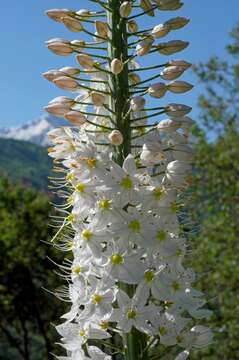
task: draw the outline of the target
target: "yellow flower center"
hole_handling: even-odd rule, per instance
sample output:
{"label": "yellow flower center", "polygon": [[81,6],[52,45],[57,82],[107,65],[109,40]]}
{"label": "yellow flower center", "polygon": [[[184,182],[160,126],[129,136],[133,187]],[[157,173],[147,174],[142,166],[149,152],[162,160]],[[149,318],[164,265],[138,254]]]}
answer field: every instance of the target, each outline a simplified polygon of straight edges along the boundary
{"label": "yellow flower center", "polygon": [[80,266],[76,266],[72,269],[73,273],[76,273],[74,274],[79,275],[81,271],[81,270]]}
{"label": "yellow flower center", "polygon": [[170,205],[170,208],[173,213],[176,213],[178,209],[178,206],[176,202],[172,202]]}
{"label": "yellow flower center", "polygon": [[139,232],[141,228],[141,225],[139,221],[137,220],[132,220],[130,223],[129,221],[128,228],[134,232]]}
{"label": "yellow flower center", "polygon": [[158,230],[156,235],[156,239],[160,241],[162,241],[166,240],[166,232],[162,230]]}
{"label": "yellow flower center", "polygon": [[167,330],[164,326],[163,326],[159,328],[159,334],[162,336],[166,335],[168,331]]}
{"label": "yellow flower center", "polygon": [[66,180],[67,182],[71,182],[72,181],[74,177],[73,173],[68,173],[66,176]]}
{"label": "yellow flower center", "polygon": [[123,257],[119,254],[113,254],[110,259],[111,263],[114,265],[118,265],[123,263]]}
{"label": "yellow flower center", "polygon": [[73,214],[69,214],[66,219],[67,221],[67,222],[71,223],[75,221],[75,215]]}
{"label": "yellow flower center", "polygon": [[84,240],[89,241],[90,240],[92,236],[92,232],[89,230],[86,229],[82,231],[82,234],[81,234]]}
{"label": "yellow flower center", "polygon": [[78,183],[76,186],[76,190],[81,193],[84,192],[86,186],[84,186],[86,185],[82,183]]}
{"label": "yellow flower center", "polygon": [[112,202],[108,199],[103,199],[99,201],[98,204],[99,208],[104,211],[107,210],[109,210],[111,203]]}
{"label": "yellow flower center", "polygon": [[183,339],[184,339],[182,335],[179,335],[176,337],[177,343],[182,343]]}
{"label": "yellow flower center", "polygon": [[133,185],[132,182],[132,181],[129,176],[125,176],[127,177],[123,178],[120,184],[124,189],[131,189]]}
{"label": "yellow flower center", "polygon": [[97,160],[94,158],[90,158],[86,159],[86,162],[89,168],[94,168],[96,165]]}
{"label": "yellow flower center", "polygon": [[172,289],[176,292],[177,291],[180,289],[180,285],[177,281],[173,281],[171,284]]}
{"label": "yellow flower center", "polygon": [[158,187],[153,190],[153,196],[157,199],[155,200],[160,200],[161,196],[162,196],[162,192],[161,188]]}
{"label": "yellow flower center", "polygon": [[79,334],[81,337],[85,336],[85,330],[81,329],[79,332]]}
{"label": "yellow flower center", "polygon": [[106,321],[101,321],[100,324],[99,324],[102,330],[107,330],[109,326],[109,323]]}
{"label": "yellow flower center", "polygon": [[128,310],[127,313],[127,318],[130,319],[134,319],[136,315],[136,312],[133,310]]}
{"label": "yellow flower center", "polygon": [[149,283],[153,280],[154,276],[154,275],[153,271],[149,270],[147,270],[144,274],[144,280]]}
{"label": "yellow flower center", "polygon": [[93,304],[97,305],[101,302],[102,298],[102,296],[98,294],[94,294],[91,299]]}

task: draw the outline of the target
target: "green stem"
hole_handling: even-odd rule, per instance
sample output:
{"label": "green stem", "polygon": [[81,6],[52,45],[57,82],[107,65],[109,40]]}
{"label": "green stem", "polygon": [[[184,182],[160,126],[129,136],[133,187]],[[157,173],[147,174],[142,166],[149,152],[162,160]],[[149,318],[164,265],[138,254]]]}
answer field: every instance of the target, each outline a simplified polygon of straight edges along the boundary
{"label": "green stem", "polygon": [[[119,11],[120,6],[123,0],[109,0],[107,5],[110,9],[107,13],[108,23],[112,31],[110,35],[111,37],[108,43],[108,55],[111,60],[115,58],[120,59],[124,64],[123,70],[119,74],[115,75],[113,73],[109,74],[109,85],[112,90],[109,105],[111,109],[113,119],[117,129],[122,133],[124,140],[122,145],[114,147],[113,156],[115,162],[122,166],[124,160],[131,151],[131,141],[130,104],[129,100],[130,96],[128,74],[129,74],[128,65],[129,58],[127,49],[128,47],[128,36],[126,28],[126,20],[121,18]],[[147,354],[142,355],[146,347],[146,336],[134,328],[128,333],[123,335],[123,337],[125,352],[124,356],[125,360],[147,360]],[[132,298],[135,291],[135,286],[123,283],[120,283],[119,287],[123,290]]]}

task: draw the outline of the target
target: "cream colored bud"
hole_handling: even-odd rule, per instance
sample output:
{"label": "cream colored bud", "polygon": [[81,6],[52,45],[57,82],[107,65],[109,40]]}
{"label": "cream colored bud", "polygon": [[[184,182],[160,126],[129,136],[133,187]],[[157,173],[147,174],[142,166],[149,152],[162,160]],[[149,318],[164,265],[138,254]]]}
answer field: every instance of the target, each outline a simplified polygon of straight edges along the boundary
{"label": "cream colored bud", "polygon": [[78,126],[83,125],[86,121],[87,120],[85,116],[81,113],[78,111],[71,111],[66,114],[65,114],[64,118],[72,123],[73,125]]}
{"label": "cream colored bud", "polygon": [[98,93],[94,91],[90,93],[92,94],[91,95],[92,103],[96,106],[102,106],[105,102],[105,96],[102,94]]}
{"label": "cream colored bud", "polygon": [[111,72],[116,75],[122,72],[124,65],[122,61],[120,59],[114,58],[111,62]]}
{"label": "cream colored bud", "polygon": [[141,79],[139,75],[135,73],[129,73],[128,77],[131,84],[134,85],[139,84],[137,83],[141,82]]}
{"label": "cream colored bud", "polygon": [[146,13],[146,15],[150,16],[154,16],[154,10],[152,5],[150,1],[148,0],[140,0],[140,6]]}
{"label": "cream colored bud", "polygon": [[192,108],[188,106],[183,104],[179,104],[171,103],[172,104],[168,104],[165,108],[165,113],[169,116],[174,118],[177,117],[182,117],[189,113],[192,109]]}
{"label": "cream colored bud", "polygon": [[131,109],[134,111],[139,111],[143,109],[145,105],[145,99],[141,96],[135,96],[137,97],[133,97],[130,102]]}
{"label": "cream colored bud", "polygon": [[63,17],[62,19],[62,23],[64,24],[66,28],[73,32],[80,32],[83,28],[79,20],[78,20],[74,18],[70,17],[66,16],[68,17]]}
{"label": "cream colored bud", "polygon": [[176,81],[169,83],[167,86],[168,90],[174,93],[184,93],[191,90],[193,87],[194,86],[189,83],[184,81]]}
{"label": "cream colored bud", "polygon": [[172,30],[176,30],[182,28],[189,23],[190,19],[185,17],[176,17],[174,18],[173,18],[165,22],[165,25],[168,25]]}
{"label": "cream colored bud", "polygon": [[49,81],[51,81],[51,82],[57,78],[57,77],[62,76],[62,73],[60,71],[56,70],[50,70],[48,71],[43,73],[42,76]]}
{"label": "cream colored bud", "polygon": [[158,123],[157,128],[160,132],[173,132],[180,128],[181,122],[176,119],[164,119]]}
{"label": "cream colored bud", "polygon": [[183,3],[180,2],[180,0],[158,0],[156,1],[158,5],[160,10],[166,10],[164,11],[172,10],[176,10],[182,7]]}
{"label": "cream colored bud", "polygon": [[80,69],[72,67],[64,67],[60,69],[59,68],[59,72],[63,73],[67,75],[76,75],[80,73]]}
{"label": "cream colored bud", "polygon": [[66,76],[62,76],[52,81],[56,84],[59,88],[72,91],[76,90],[78,87],[78,83],[74,80]]}
{"label": "cream colored bud", "polygon": [[138,56],[142,56],[147,54],[151,49],[152,45],[154,41],[154,38],[150,36],[143,40],[138,44],[137,43],[136,49],[136,53]]}
{"label": "cream colored bud", "polygon": [[95,21],[95,26],[97,34],[101,37],[106,38],[107,38],[108,34],[108,29],[109,31],[108,25],[104,22],[100,21],[96,20],[98,21]]}
{"label": "cream colored bud", "polygon": [[85,9],[81,9],[77,11],[76,14],[80,17],[84,18],[88,18],[91,14],[91,12],[89,10]]}
{"label": "cream colored bud", "polygon": [[159,143],[152,142],[151,144],[143,144],[142,151],[140,155],[140,158],[143,164],[148,165],[152,165],[158,163],[165,160],[165,155]]}
{"label": "cream colored bud", "polygon": [[123,137],[122,133],[118,130],[114,130],[109,134],[108,138],[111,144],[117,146],[121,145],[123,142]]}
{"label": "cream colored bud", "polygon": [[167,86],[163,83],[159,83],[161,82],[157,83],[153,85],[151,85],[148,89],[148,91],[149,95],[155,98],[160,98],[164,96],[167,90]]}
{"label": "cream colored bud", "polygon": [[152,31],[151,33],[154,38],[160,38],[165,36],[169,33],[171,29],[170,26],[169,26],[165,24],[160,24],[156,26],[155,26]]}
{"label": "cream colored bud", "polygon": [[184,68],[179,66],[168,66],[170,67],[166,67],[160,74],[161,78],[165,80],[173,80],[177,78],[183,74],[184,70]]}
{"label": "cream colored bud", "polygon": [[54,53],[61,56],[67,56],[73,52],[73,50],[71,46],[69,41],[62,39],[53,39],[46,42],[47,48]]}
{"label": "cream colored bud", "polygon": [[192,64],[189,63],[183,60],[170,60],[167,65],[168,66],[178,66],[184,68],[184,70],[186,70],[191,67]]}
{"label": "cream colored bud", "polygon": [[44,108],[49,114],[60,117],[66,116],[64,115],[69,111],[70,107],[66,105],[58,103],[51,103],[44,107]]}
{"label": "cream colored bud", "polygon": [[179,40],[174,40],[164,43],[162,43],[157,46],[159,52],[164,55],[170,55],[181,51],[186,48],[189,44],[189,42],[187,42]]}
{"label": "cream colored bud", "polygon": [[121,4],[120,9],[120,13],[121,17],[126,18],[129,16],[132,10],[132,8],[131,1],[125,1]]}
{"label": "cream colored bud", "polygon": [[88,56],[90,55],[82,54],[78,54],[77,56],[76,54],[76,59],[79,64],[80,64],[83,69],[89,70],[94,68],[95,62],[92,57]]}
{"label": "cream colored bud", "polygon": [[50,101],[49,104],[54,104],[56,103],[70,107],[74,104],[74,100],[68,97],[64,96],[59,96],[55,98]]}
{"label": "cream colored bud", "polygon": [[71,11],[67,9],[49,9],[51,10],[47,10],[45,13],[49,18],[57,22],[62,22],[62,18],[70,13],[71,13]]}
{"label": "cream colored bud", "polygon": [[132,20],[128,22],[127,25],[127,29],[129,33],[134,33],[138,31],[138,23],[137,25],[136,21]]}

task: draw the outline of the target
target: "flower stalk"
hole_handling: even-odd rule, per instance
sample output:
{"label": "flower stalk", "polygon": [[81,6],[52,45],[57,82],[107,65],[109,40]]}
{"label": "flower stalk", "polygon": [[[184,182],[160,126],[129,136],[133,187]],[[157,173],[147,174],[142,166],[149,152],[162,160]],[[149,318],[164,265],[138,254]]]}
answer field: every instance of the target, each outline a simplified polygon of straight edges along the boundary
{"label": "flower stalk", "polygon": [[[187,238],[181,228],[189,225],[182,209],[182,193],[190,186],[193,153],[188,140],[193,121],[187,116],[191,109],[188,105],[177,103],[167,104],[162,100],[168,91],[177,94],[187,93],[193,86],[185,81],[177,80],[191,65],[183,60],[163,60],[161,64],[149,63],[141,67],[139,59],[157,51],[163,56],[181,52],[189,43],[177,40],[156,44],[157,39],[186,25],[189,20],[178,16],[146,30],[140,30],[136,21],[138,17],[153,16],[159,11],[174,11],[182,6],[181,0],[125,0],[90,1],[102,7],[103,11],[52,9],[46,13],[51,19],[63,24],[69,31],[93,36],[93,41],[54,39],[47,42],[48,49],[60,56],[76,55],[77,67],[66,67],[44,73],[44,77],[62,89],[68,90],[73,94],[73,98],[62,96],[52,100],[45,109],[52,115],[63,117],[68,123],[49,132],[49,139],[53,144],[48,153],[55,160],[57,177],[52,179],[53,187],[64,203],[55,207],[60,214],[54,217],[54,226],[59,227],[52,241],[55,247],[70,254],[63,264],[59,265],[63,278],[67,280],[68,288],[56,291],[56,296],[71,303],[70,311],[63,315],[64,322],[56,327],[67,355],[57,359],[82,360],[152,360],[157,352],[157,343],[166,348],[176,346],[183,349],[175,359],[185,360],[192,349],[208,345],[213,337],[209,328],[196,322],[210,315],[210,311],[204,308],[205,301],[202,293],[194,289],[195,275],[192,270],[184,267],[184,258],[187,253]],[[148,77],[147,72],[152,69],[161,72]]]}

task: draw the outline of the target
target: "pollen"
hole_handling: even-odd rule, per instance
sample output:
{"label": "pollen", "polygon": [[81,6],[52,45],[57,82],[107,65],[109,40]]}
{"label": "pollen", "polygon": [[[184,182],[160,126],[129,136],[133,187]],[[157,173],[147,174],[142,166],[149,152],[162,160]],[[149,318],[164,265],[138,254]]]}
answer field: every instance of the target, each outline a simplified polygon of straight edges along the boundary
{"label": "pollen", "polygon": [[79,275],[81,271],[81,270],[80,266],[76,266],[72,269],[73,273],[76,273],[74,274]]}
{"label": "pollen", "polygon": [[119,254],[113,254],[110,258],[111,263],[114,265],[118,265],[123,263],[123,257]]}
{"label": "pollen", "polygon": [[109,210],[111,203],[112,202],[108,199],[103,199],[99,201],[98,204],[99,208],[102,210]]}
{"label": "pollen", "polygon": [[166,335],[168,331],[167,331],[166,327],[163,326],[159,328],[159,334],[162,336]]}
{"label": "pollen", "polygon": [[76,190],[81,193],[84,192],[86,186],[84,186],[86,185],[82,183],[78,183],[76,186]]}
{"label": "pollen", "polygon": [[75,215],[73,214],[69,214],[66,218],[67,222],[71,223],[75,221]]}
{"label": "pollen", "polygon": [[125,176],[127,177],[123,178],[120,184],[124,189],[131,189],[133,185],[132,182],[132,181],[129,176]]}
{"label": "pollen", "polygon": [[134,319],[136,316],[136,312],[135,311],[131,309],[132,310],[128,310],[127,313],[127,317],[130,321],[130,319]]}
{"label": "pollen", "polygon": [[109,323],[106,321],[101,321],[99,325],[102,330],[107,330],[109,326]]}
{"label": "pollen", "polygon": [[160,199],[162,195],[162,191],[160,187],[156,187],[153,191],[153,196],[154,196],[156,200],[160,200]]}
{"label": "pollen", "polygon": [[141,225],[139,221],[137,220],[131,220],[133,221],[129,222],[128,227],[129,229],[136,233],[140,231],[141,227]]}
{"label": "pollen", "polygon": [[156,235],[156,239],[160,241],[165,241],[166,239],[166,232],[162,230],[158,230]]}
{"label": "pollen", "polygon": [[66,180],[69,184],[74,178],[74,177],[73,173],[68,173],[66,176]]}
{"label": "pollen", "polygon": [[97,305],[101,302],[102,298],[102,296],[98,294],[94,294],[91,299],[93,304]]}
{"label": "pollen", "polygon": [[84,229],[86,230],[83,230],[81,234],[84,240],[89,241],[90,240],[92,236],[92,232],[90,230]]}
{"label": "pollen", "polygon": [[149,283],[153,280],[154,276],[154,275],[153,271],[149,270],[147,270],[144,274],[144,280],[148,283]]}

